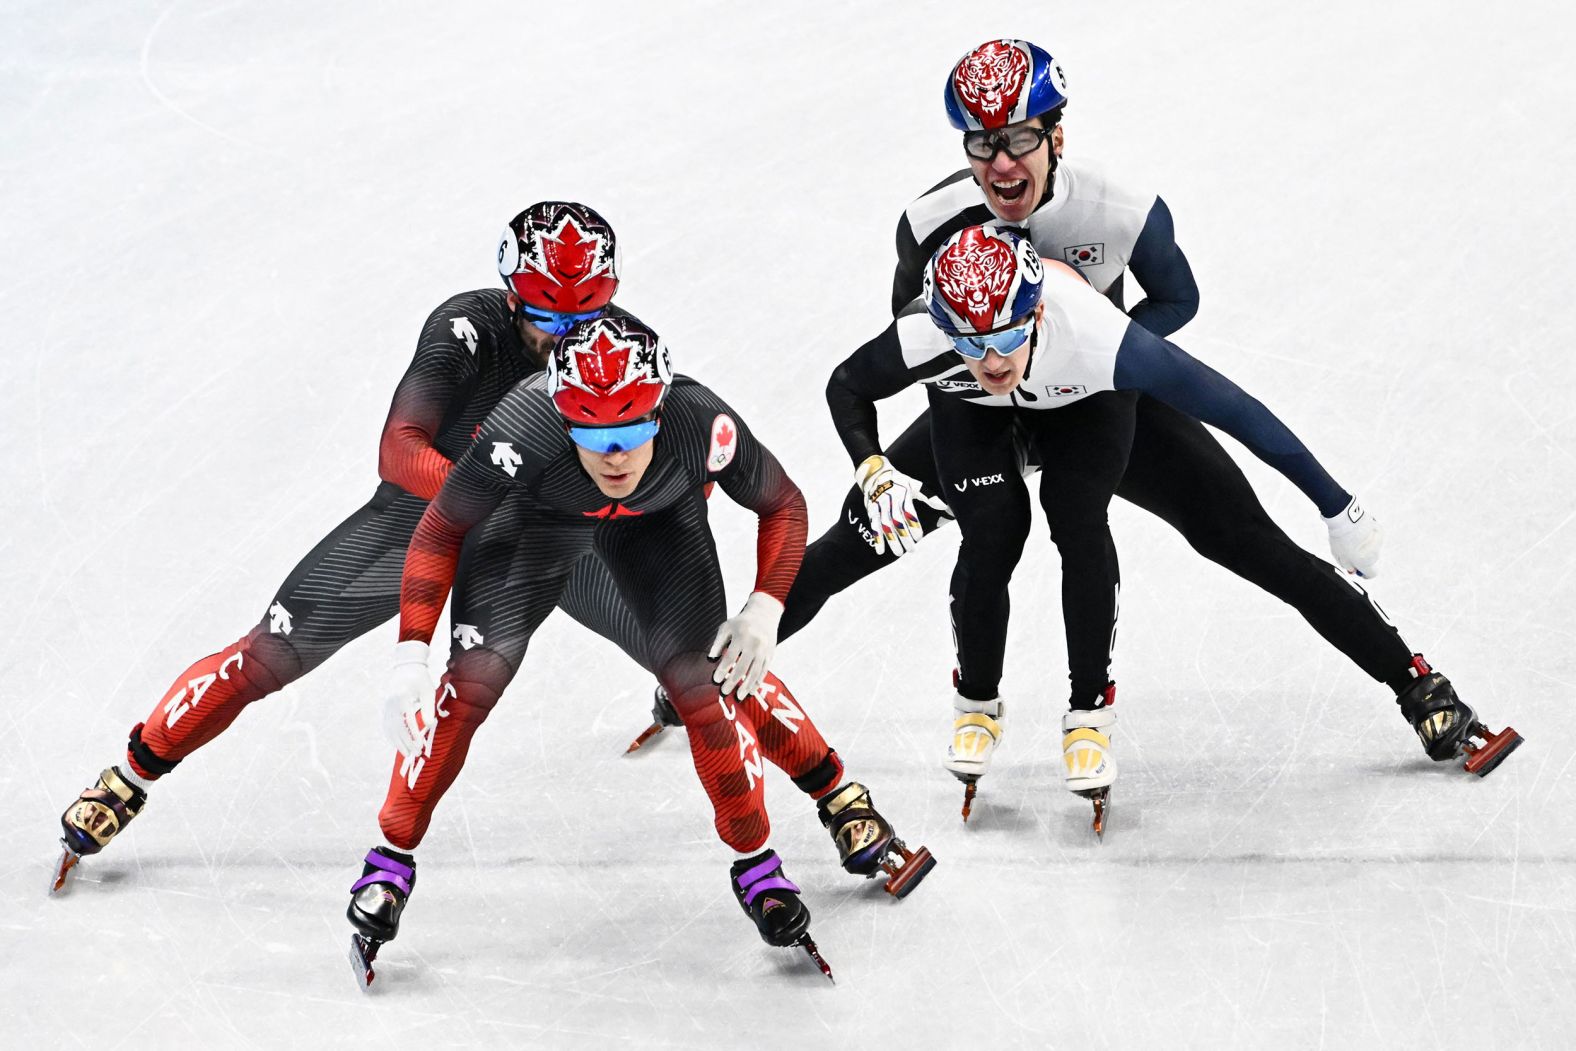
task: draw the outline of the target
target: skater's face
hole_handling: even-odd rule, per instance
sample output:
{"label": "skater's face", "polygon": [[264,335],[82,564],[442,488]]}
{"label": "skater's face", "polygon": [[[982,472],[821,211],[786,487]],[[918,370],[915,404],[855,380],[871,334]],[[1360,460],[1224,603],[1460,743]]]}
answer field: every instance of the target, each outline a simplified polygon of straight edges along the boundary
{"label": "skater's face", "polygon": [[649,439],[635,448],[610,452],[596,452],[575,443],[575,449],[582,466],[604,496],[617,499],[626,498],[634,492],[652,461],[655,441]]}
{"label": "skater's face", "polygon": [[[1060,157],[1063,143],[1063,128],[1058,124],[1051,133],[1021,157],[1013,157],[1008,148],[999,148],[988,161],[966,153],[974,178],[983,189],[988,207],[998,217],[1008,222],[1019,223],[1026,220],[1041,200],[1049,183],[1052,151]],[[1040,129],[1041,118],[1037,117],[991,133],[969,133],[975,139],[983,138],[997,147],[1025,138],[1029,129]]]}
{"label": "skater's face", "polygon": [[961,357],[966,367],[985,393],[995,396],[1004,396],[1014,391],[1022,380],[1031,356],[1035,340],[1040,338],[1040,320],[1043,315],[1044,307],[1043,303],[1036,307],[1031,338],[1011,353],[1004,355],[993,349],[987,350],[982,358]]}
{"label": "skater's face", "polygon": [[[558,339],[572,324],[570,320],[597,316],[597,312],[582,314],[553,314],[545,312],[534,312],[522,306],[521,301],[511,292],[507,297],[527,356],[538,366],[545,369],[553,349]],[[541,314],[539,318],[533,319],[533,314]]]}
{"label": "skater's face", "polygon": [[530,322],[517,316],[517,325],[526,354],[538,366],[545,369],[558,337]]}

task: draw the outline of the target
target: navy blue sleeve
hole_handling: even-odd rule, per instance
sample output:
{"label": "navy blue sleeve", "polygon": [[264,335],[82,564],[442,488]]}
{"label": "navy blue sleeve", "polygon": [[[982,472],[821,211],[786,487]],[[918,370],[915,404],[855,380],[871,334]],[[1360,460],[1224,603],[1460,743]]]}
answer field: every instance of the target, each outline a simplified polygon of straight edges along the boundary
{"label": "navy blue sleeve", "polygon": [[1271,411],[1231,381],[1170,342],[1154,335],[1134,322],[1129,324],[1116,357],[1114,383],[1117,388],[1138,390],[1158,398],[1182,412],[1225,431],[1290,480],[1315,503],[1323,517],[1336,516],[1351,499],[1295,435]]}
{"label": "navy blue sleeve", "polygon": [[1166,337],[1178,330],[1196,315],[1199,305],[1199,291],[1186,258],[1176,243],[1172,217],[1164,201],[1157,197],[1130,255],[1128,267],[1148,295],[1128,312],[1131,319],[1157,336]]}

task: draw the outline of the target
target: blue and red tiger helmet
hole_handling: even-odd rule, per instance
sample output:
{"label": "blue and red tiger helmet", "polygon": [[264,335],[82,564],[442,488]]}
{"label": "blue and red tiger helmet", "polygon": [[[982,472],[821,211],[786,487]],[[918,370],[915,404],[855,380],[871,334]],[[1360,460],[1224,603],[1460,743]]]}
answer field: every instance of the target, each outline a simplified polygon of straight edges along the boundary
{"label": "blue and red tiger helmet", "polygon": [[547,389],[560,415],[570,426],[613,427],[641,420],[657,410],[674,378],[666,344],[652,328],[630,315],[612,315],[577,321],[556,343],[548,363]]}
{"label": "blue and red tiger helmet", "polygon": [[1025,40],[1003,38],[983,43],[969,52],[955,64],[947,80],[945,102],[950,123],[960,131],[996,130],[1058,109],[1066,104],[1066,79],[1058,63],[1043,49]]}
{"label": "blue and red tiger helmet", "polygon": [[931,320],[950,337],[980,335],[1021,324],[1041,302],[1044,277],[1043,263],[1032,241],[1013,230],[973,225],[954,234],[941,245],[925,268],[922,296]]}

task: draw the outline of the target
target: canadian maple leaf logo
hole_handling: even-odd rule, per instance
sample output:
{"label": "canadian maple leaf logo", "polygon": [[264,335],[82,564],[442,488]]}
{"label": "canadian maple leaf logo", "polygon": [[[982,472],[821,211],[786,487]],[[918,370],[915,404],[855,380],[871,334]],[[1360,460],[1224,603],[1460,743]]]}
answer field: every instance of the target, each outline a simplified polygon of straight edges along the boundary
{"label": "canadian maple leaf logo", "polygon": [[726,421],[722,421],[719,425],[716,432],[716,437],[719,447],[725,448],[733,443],[735,434]]}

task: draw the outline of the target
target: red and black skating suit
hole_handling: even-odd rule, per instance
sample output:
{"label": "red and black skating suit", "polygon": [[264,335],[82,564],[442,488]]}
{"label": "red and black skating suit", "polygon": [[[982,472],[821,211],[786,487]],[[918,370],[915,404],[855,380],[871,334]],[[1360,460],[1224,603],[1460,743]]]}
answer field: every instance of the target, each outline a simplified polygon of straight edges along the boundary
{"label": "red and black skating suit", "polygon": [[[268,604],[259,623],[238,641],[193,664],[177,678],[147,718],[131,731],[127,757],[133,769],[145,779],[156,778],[226,729],[246,706],[306,674],[346,644],[392,618],[399,610],[400,577],[409,540],[428,503],[491,409],[511,387],[542,368],[526,352],[502,289],[483,289],[454,295],[428,317],[411,364],[396,389],[379,448],[379,484],[371,500],[329,533],[296,566]],[[563,606],[572,616],[636,656],[640,650],[633,618],[618,605],[605,570],[592,559],[575,574],[563,594]]]}
{"label": "red and black skating suit", "polygon": [[[650,465],[632,495],[619,501],[603,495],[583,468],[540,376],[522,383],[499,403],[422,518],[410,545],[401,597],[401,641],[430,639],[448,592],[457,579],[453,619],[477,626],[473,645],[453,652],[437,691],[437,722],[429,753],[396,761],[380,818],[384,833],[395,847],[410,851],[420,842],[440,798],[458,774],[473,736],[519,667],[533,633],[557,603],[586,555],[600,556],[639,627],[648,660],[686,725],[695,766],[714,806],[717,832],[736,851],[756,851],[767,838],[761,759],[785,769],[801,789],[815,796],[836,786],[841,765],[785,687],[772,675],[754,699],[722,700],[706,653],[728,612],[715,544],[708,525],[706,493],[711,483],[760,516],[755,589],[783,600],[800,565],[806,531],[806,506],[799,490],[736,414],[706,387],[680,375],[667,393]],[[583,682],[565,682],[534,703],[567,707],[595,683],[595,671],[587,668]]]}

